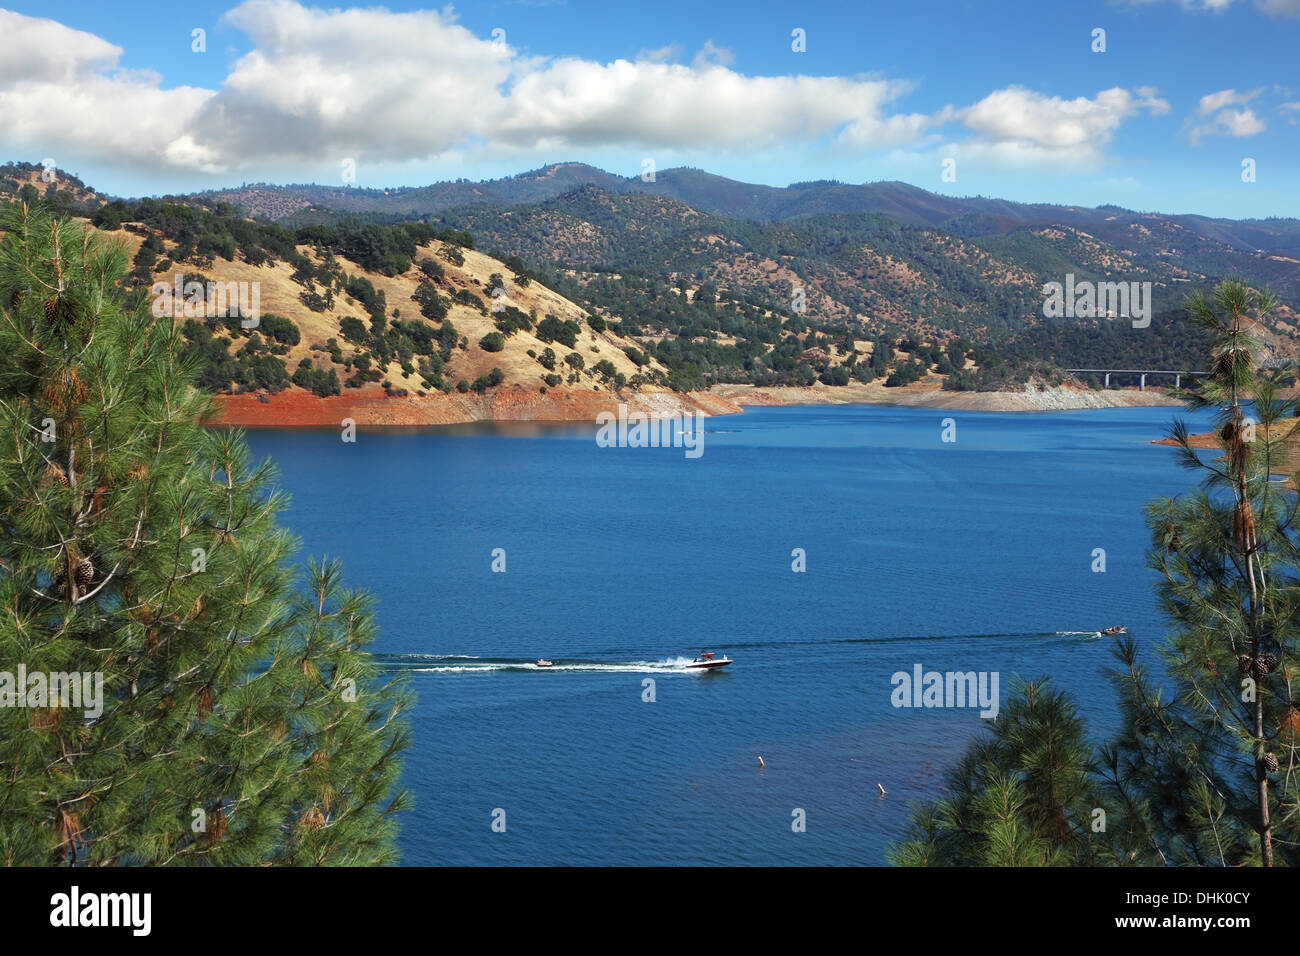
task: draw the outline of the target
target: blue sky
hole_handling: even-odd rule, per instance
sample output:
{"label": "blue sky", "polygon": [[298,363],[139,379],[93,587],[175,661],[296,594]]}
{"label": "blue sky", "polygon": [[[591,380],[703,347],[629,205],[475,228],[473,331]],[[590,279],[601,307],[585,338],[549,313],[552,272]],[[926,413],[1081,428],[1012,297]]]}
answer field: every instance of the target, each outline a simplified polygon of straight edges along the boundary
{"label": "blue sky", "polygon": [[[493,179],[556,161],[581,160],[624,175],[688,164],[740,180],[775,185],[824,177],[853,182],[900,179],[937,192],[1226,216],[1300,216],[1300,77],[1290,65],[1300,44],[1300,0],[1145,0],[1141,2],[1057,2],[864,4],[503,2],[430,7],[396,1],[381,7],[318,7],[286,1],[103,4],[44,0],[9,4],[0,13],[0,157],[38,161],[48,156],[100,190],[123,195],[156,194],[260,181],[416,185],[447,178]],[[192,52],[195,28],[205,30],[206,52]],[[804,30],[806,51],[792,51],[793,30]],[[1095,28],[1105,29],[1105,52],[1093,52]],[[1245,159],[1254,160],[1255,182],[1242,182]]]}

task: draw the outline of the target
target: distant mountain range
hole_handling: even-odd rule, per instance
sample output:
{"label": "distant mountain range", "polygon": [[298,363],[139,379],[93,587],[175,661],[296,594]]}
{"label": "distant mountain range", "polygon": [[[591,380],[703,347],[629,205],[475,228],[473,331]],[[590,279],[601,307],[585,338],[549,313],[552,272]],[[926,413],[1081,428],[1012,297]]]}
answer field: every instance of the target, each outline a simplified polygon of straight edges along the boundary
{"label": "distant mountain range", "polygon": [[461,180],[424,186],[375,189],[314,185],[254,185],[196,194],[241,205],[251,214],[281,220],[313,206],[336,212],[378,214],[397,218],[437,216],[451,210],[482,204],[517,205],[541,203],[589,185],[613,194],[640,193],[672,199],[705,213],[756,223],[772,223],[825,214],[879,214],[906,225],[948,229],[964,235],[1002,234],[1024,226],[1057,224],[1092,230],[1108,241],[1121,241],[1131,223],[1158,221],[1173,223],[1195,236],[1248,252],[1264,251],[1300,257],[1300,219],[1228,220],[1189,214],[1142,213],[1111,205],[1092,208],[1050,204],[1029,204],[983,197],[949,197],[896,181],[855,185],[832,181],[798,183],[783,187],[744,183],[688,167],[658,171],[651,183],[638,176],[624,178],[583,163],[556,163],[507,178],[474,182]]}

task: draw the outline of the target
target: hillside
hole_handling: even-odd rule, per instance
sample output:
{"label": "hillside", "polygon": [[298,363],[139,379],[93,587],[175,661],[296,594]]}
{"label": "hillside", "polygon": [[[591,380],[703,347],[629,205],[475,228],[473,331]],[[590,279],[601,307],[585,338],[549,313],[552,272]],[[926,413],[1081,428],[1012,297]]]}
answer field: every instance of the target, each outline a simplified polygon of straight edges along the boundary
{"label": "hillside", "polygon": [[[942,196],[902,183],[801,183],[782,188],[741,183],[694,169],[660,170],[652,183],[569,162],[494,181],[444,183],[418,189],[367,190],[327,187],[266,187],[258,194],[219,193],[271,213],[264,194],[301,201],[281,222],[301,228],[358,214],[379,221],[415,216],[474,234],[481,248],[528,266],[533,275],[594,313],[626,317],[630,334],[651,345],[679,389],[719,384],[802,385],[891,378],[898,384],[939,375],[954,389],[1019,388],[1046,370],[1048,385],[1062,368],[1166,368],[1194,366],[1205,345],[1179,320],[1185,294],[1231,274],[1270,286],[1285,303],[1264,335],[1274,357],[1296,356],[1300,284],[1300,221],[1284,219],[1234,221],[1195,216]],[[1089,282],[1152,282],[1153,322],[1140,330],[1115,316],[1051,321],[1042,317],[1043,285],[1070,276]],[[862,362],[880,341],[901,361]],[[1083,384],[1100,385],[1100,377],[1084,375]]]}
{"label": "hillside", "polygon": [[[456,420],[502,414],[541,418],[548,409],[492,396],[575,391],[617,396],[697,393],[735,385],[737,394],[790,394],[790,388],[867,386],[962,393],[1003,391],[1023,397],[1064,387],[1067,399],[1101,383],[1102,375],[1066,373],[1069,368],[1195,368],[1206,345],[1180,317],[1185,294],[1234,273],[1272,286],[1284,300],[1262,335],[1268,358],[1283,365],[1300,353],[1300,259],[1286,254],[1297,231],[1295,221],[1240,222],[938,196],[905,184],[804,183],[781,189],[742,184],[695,170],[661,170],[653,184],[619,177],[579,164],[560,164],[501,180],[385,190],[256,186],[187,198],[108,200],[66,175],[39,190],[40,166],[10,166],[0,192],[46,200],[127,241],[133,259],[132,286],[147,295],[158,280],[259,284],[262,326],[249,331],[229,309],[186,319],[185,332],[200,363],[202,387],[217,393],[306,391],[324,399],[365,391],[408,402],[457,396]],[[1140,328],[1126,316],[1048,318],[1043,315],[1043,284],[1070,277],[1082,282],[1151,283],[1150,323]],[[568,417],[554,394],[550,414]],[[249,206],[280,219],[249,217]],[[970,405],[952,395],[927,400]]]}
{"label": "hillside", "polygon": [[[809,327],[834,342],[886,339],[938,374],[950,376],[970,359],[985,376],[955,376],[951,386],[979,388],[1023,384],[1036,363],[1063,368],[1192,368],[1204,345],[1179,317],[1186,292],[1229,274],[1243,273],[1273,286],[1286,299],[1266,337],[1273,354],[1290,357],[1297,352],[1296,265],[1279,256],[1237,251],[1212,239],[1193,238],[1177,223],[1163,221],[1127,230],[1145,242],[1115,243],[1073,226],[1055,224],[982,237],[904,224],[876,215],[816,215],[786,222],[762,224],[721,218],[670,199],[584,187],[554,199],[528,206],[475,206],[446,213],[438,223],[470,230],[486,246],[542,265],[541,275],[563,294],[588,306],[634,316],[642,334],[703,341],[661,357],[690,385],[749,382],[760,385],[809,384],[807,377],[779,359],[754,372],[752,360],[772,338],[755,307],[786,315],[788,328]],[[1042,313],[1044,283],[1067,277],[1094,282],[1151,282],[1152,322],[1142,329],[1120,316],[1047,320]],[[802,290],[806,310],[796,315],[795,290]],[[697,379],[685,373],[688,364],[700,371]]]}
{"label": "hillside", "polygon": [[[124,248],[133,266],[127,284],[159,316],[176,316],[199,368],[200,385],[217,394],[229,420],[262,421],[281,412],[299,423],[336,424],[345,416],[373,423],[444,423],[484,418],[587,419],[622,400],[642,410],[732,412],[737,407],[719,398],[678,396],[665,384],[669,373],[617,327],[475,248],[468,234],[372,226],[352,231],[311,230],[308,242],[278,227],[260,227],[225,208],[213,209],[155,200],[131,204],[103,199],[71,177],[59,175],[39,190],[41,168],[10,166],[6,193],[31,202],[39,196],[61,210],[79,213]],[[242,321],[256,309],[257,321]]]}

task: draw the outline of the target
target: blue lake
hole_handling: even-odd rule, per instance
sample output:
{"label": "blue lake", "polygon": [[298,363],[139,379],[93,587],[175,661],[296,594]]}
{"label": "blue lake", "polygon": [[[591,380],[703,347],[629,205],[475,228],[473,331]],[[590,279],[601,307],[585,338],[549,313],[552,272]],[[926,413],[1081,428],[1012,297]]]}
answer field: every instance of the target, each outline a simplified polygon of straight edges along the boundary
{"label": "blue lake", "polygon": [[[1152,653],[1164,630],[1145,560],[1144,502],[1188,490],[1196,476],[1176,466],[1171,448],[1151,445],[1180,411],[1160,408],[1018,415],[856,406],[757,409],[707,421],[702,456],[689,460],[681,448],[601,448],[594,427],[514,426],[360,432],[352,445],[330,431],[254,431],[248,437],[256,457],[273,457],[293,501],[284,518],[310,552],[343,558],[347,584],[374,592],[381,635],[376,650],[409,669],[418,698],[404,780],[417,799],[402,828],[407,864],[879,864],[903,831],[910,801],[933,798],[964,744],[987,725],[974,708],[895,709],[891,674],[914,670],[998,672],[1003,702],[1015,676],[1046,677],[1074,694],[1097,737],[1115,725],[1115,696],[1105,676],[1112,643],[1096,629],[1120,622]],[[727,653],[735,663],[717,674],[683,668],[702,649]],[[956,442],[940,441],[946,417],[956,420]],[[504,549],[505,573],[492,572],[494,549]],[[1105,574],[1092,571],[1097,548],[1105,549]],[[795,810],[803,810],[807,830],[792,832]],[[491,827],[496,809],[504,810],[505,833]],[[800,548],[807,570],[792,570]]]}

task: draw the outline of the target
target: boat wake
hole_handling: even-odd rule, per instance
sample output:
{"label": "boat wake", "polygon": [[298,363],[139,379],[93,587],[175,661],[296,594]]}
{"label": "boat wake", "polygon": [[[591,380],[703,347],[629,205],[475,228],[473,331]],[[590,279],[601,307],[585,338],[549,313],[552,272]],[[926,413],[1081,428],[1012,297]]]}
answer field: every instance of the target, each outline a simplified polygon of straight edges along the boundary
{"label": "boat wake", "polygon": [[688,666],[691,662],[689,658],[679,657],[656,661],[638,661],[612,662],[554,659],[552,665],[539,667],[535,660],[504,658],[484,658],[460,655],[375,654],[376,662],[383,670],[446,674],[486,674],[504,672],[563,672],[630,673],[694,673]]}

